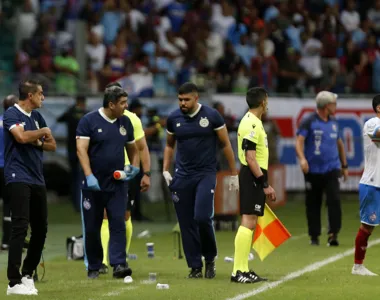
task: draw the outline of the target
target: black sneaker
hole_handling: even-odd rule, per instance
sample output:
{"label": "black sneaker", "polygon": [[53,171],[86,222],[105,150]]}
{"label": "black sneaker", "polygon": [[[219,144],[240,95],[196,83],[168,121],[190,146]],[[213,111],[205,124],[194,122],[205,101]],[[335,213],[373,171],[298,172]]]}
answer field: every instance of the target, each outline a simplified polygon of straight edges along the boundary
{"label": "black sneaker", "polygon": [[319,244],[319,240],[318,237],[311,237],[310,244],[311,245],[315,246],[319,246],[320,242]]}
{"label": "black sneaker", "polygon": [[9,249],[9,245],[7,244],[2,244],[0,248],[1,251],[7,251]]}
{"label": "black sneaker", "polygon": [[99,271],[97,270],[89,270],[88,273],[88,278],[91,279],[95,279],[99,277]]}
{"label": "black sneaker", "polygon": [[129,265],[118,265],[114,267],[113,272],[113,277],[116,278],[123,278],[132,274],[132,270],[127,266]]}
{"label": "black sneaker", "polygon": [[205,278],[211,279],[215,277],[216,276],[216,272],[215,261],[211,261],[213,262],[206,262],[205,267]]}
{"label": "black sneaker", "polygon": [[264,281],[266,281],[269,279],[261,277],[256,274],[253,270],[250,270],[248,273],[248,274],[252,281],[252,283]]}
{"label": "black sneaker", "polygon": [[334,247],[339,246],[339,243],[337,239],[337,236],[333,235],[329,237],[328,240],[327,246],[331,246]]}
{"label": "black sneaker", "polygon": [[203,278],[202,269],[203,268],[192,268],[187,278],[192,279],[194,279]]}
{"label": "black sneaker", "polygon": [[249,272],[242,272],[238,270],[235,275],[232,272],[231,278],[231,282],[240,283],[248,284],[255,283],[252,280]]}
{"label": "black sneaker", "polygon": [[99,268],[99,273],[102,274],[108,274],[108,266],[104,264],[103,263],[100,269]]}

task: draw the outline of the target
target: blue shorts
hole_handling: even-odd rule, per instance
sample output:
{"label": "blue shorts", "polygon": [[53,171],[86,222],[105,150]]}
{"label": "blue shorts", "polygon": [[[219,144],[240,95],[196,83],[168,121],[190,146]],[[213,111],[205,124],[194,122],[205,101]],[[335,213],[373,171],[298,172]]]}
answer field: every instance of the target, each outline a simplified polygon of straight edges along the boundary
{"label": "blue shorts", "polygon": [[360,218],[362,223],[373,226],[376,226],[380,224],[380,188],[368,185],[363,184],[359,184],[359,189],[360,211]]}

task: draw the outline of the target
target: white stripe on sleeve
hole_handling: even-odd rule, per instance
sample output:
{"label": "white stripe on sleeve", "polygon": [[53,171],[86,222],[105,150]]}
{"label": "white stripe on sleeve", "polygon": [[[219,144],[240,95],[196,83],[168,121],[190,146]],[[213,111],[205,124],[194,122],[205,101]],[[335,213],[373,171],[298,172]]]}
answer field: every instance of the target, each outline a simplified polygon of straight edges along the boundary
{"label": "white stripe on sleeve", "polygon": [[25,126],[21,123],[16,123],[18,124],[15,124],[11,126],[10,125],[9,131],[10,131],[14,128],[18,126],[20,126],[24,127]]}
{"label": "white stripe on sleeve", "polygon": [[217,131],[222,129],[226,126],[224,123],[223,125],[219,127],[214,129],[214,131]]}

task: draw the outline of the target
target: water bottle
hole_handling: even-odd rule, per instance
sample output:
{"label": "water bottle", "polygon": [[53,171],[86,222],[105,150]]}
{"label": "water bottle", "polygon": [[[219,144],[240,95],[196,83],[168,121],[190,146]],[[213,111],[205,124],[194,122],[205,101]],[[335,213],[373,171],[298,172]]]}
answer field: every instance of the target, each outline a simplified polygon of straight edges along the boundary
{"label": "water bottle", "polygon": [[137,255],[135,254],[128,254],[128,259],[133,260],[137,260]]}
{"label": "water bottle", "polygon": [[113,176],[115,180],[122,180],[126,178],[127,177],[126,172],[125,172],[122,170],[117,170],[116,172],[115,170]]}
{"label": "water bottle", "polygon": [[231,257],[225,257],[224,260],[226,262],[232,262],[235,260]]}
{"label": "water bottle", "polygon": [[157,289],[169,289],[169,285],[167,284],[163,284],[157,283],[156,288]]}
{"label": "water bottle", "polygon": [[148,258],[154,258],[154,243],[146,243]]}

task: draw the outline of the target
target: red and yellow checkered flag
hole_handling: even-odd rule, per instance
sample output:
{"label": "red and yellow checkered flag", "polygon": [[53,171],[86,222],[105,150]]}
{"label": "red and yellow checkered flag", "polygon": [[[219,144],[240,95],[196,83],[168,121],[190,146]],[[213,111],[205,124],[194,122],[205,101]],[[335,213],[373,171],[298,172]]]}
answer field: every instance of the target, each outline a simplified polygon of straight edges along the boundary
{"label": "red and yellow checkered flag", "polygon": [[254,250],[255,250],[262,261],[276,248],[292,236],[266,203],[265,205],[264,216],[258,218],[258,221],[253,239],[252,245]]}

